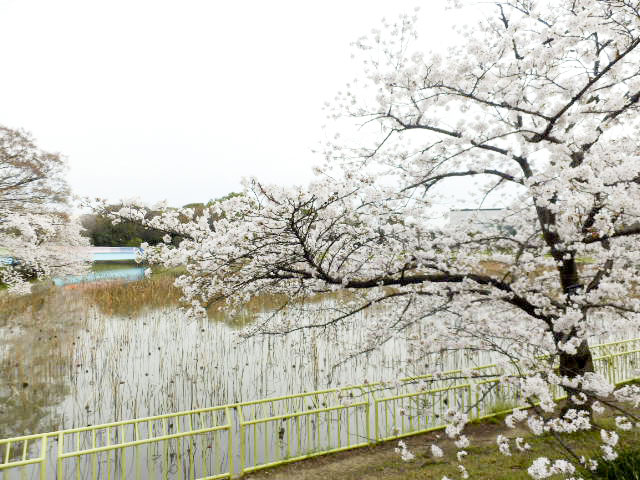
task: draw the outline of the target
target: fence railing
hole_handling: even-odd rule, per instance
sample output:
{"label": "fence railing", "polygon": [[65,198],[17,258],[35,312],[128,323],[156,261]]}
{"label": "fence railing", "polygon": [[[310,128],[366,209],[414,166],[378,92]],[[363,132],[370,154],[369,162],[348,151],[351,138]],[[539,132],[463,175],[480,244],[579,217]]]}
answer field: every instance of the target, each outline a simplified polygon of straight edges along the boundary
{"label": "fence railing", "polygon": [[[481,419],[508,411],[523,403],[516,386],[501,384],[496,377],[505,370],[494,364],[472,368],[477,378],[470,378],[460,370],[445,373],[443,380],[427,375],[402,380],[394,385],[376,383],[310,392],[118,422],[0,440],[0,479],[7,480],[33,478],[41,479],[174,479],[207,480],[236,477],[246,473],[311,457],[351,449],[443,428],[445,412],[451,407],[467,411],[471,419]],[[636,367],[640,366],[640,338],[592,346],[595,369],[616,384],[636,379]],[[427,380],[432,388],[424,388]]]}

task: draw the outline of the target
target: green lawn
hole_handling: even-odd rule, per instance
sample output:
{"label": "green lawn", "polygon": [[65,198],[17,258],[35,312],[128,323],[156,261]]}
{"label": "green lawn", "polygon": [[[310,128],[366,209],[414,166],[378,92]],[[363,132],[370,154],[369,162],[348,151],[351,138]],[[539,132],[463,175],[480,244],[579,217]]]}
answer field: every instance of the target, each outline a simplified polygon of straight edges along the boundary
{"label": "green lawn", "polygon": [[[254,480],[262,479],[281,480],[327,480],[331,479],[350,480],[417,480],[442,479],[443,475],[456,480],[461,478],[456,457],[457,450],[454,444],[445,438],[444,432],[440,431],[404,439],[409,448],[415,455],[415,459],[405,463],[394,450],[398,441],[387,442],[378,446],[329,455],[261,472],[247,477]],[[530,480],[527,470],[535,458],[544,456],[552,460],[564,458],[566,454],[551,434],[533,436],[524,428],[508,429],[501,420],[495,420],[469,425],[465,431],[472,443],[466,450],[470,454],[462,461],[472,479],[511,480]],[[600,427],[611,429],[614,423],[612,412],[606,412],[595,420],[599,427],[592,431],[562,436],[563,441],[577,454],[592,457],[600,456]],[[640,448],[640,431],[636,431],[620,432],[620,447]],[[499,433],[512,438],[512,456],[505,456],[498,452],[495,439]],[[513,441],[518,436],[523,437],[532,446],[530,451],[522,453],[517,450]],[[437,442],[445,452],[444,458],[434,459],[430,453],[430,445]],[[554,476],[550,480],[555,480],[564,477]],[[582,475],[585,480],[592,478]]]}

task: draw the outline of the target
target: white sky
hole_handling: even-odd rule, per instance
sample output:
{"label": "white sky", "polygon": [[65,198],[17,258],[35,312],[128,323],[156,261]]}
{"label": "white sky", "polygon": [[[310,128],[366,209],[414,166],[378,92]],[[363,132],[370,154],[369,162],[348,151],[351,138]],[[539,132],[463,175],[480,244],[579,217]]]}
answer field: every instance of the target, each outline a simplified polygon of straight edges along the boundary
{"label": "white sky", "polygon": [[309,167],[318,161],[310,152],[322,138],[322,126],[326,121],[321,106],[358,73],[358,65],[352,61],[350,43],[379,25],[382,17],[392,18],[421,4],[422,38],[436,46],[449,37],[456,12],[445,12],[441,0],[244,1],[188,0],[0,0],[0,43],[2,50],[0,85],[0,124],[30,131],[42,148],[63,153],[70,163],[69,180],[76,194],[113,199],[139,197],[150,202],[166,199],[173,205],[209,200],[238,189],[241,176],[255,175],[270,183],[303,184],[313,177]]}

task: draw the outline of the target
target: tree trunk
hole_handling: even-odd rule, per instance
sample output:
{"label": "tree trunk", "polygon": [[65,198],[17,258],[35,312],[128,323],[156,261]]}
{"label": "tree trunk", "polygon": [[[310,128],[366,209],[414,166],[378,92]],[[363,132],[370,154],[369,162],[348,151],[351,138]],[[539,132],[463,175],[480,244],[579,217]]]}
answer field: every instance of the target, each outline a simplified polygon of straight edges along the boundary
{"label": "tree trunk", "polygon": [[[571,379],[583,375],[588,372],[594,372],[594,367],[592,354],[585,339],[579,346],[575,355],[571,355],[565,352],[560,352],[559,376]],[[591,416],[591,410],[590,405],[594,402],[590,397],[585,404],[577,404],[572,401],[572,396],[576,392],[567,391],[568,397],[567,402],[560,412],[562,417],[569,409],[587,410]]]}
{"label": "tree trunk", "polygon": [[560,352],[560,359],[559,374],[562,378],[564,376],[571,378],[582,375],[587,372],[593,372],[594,370],[592,355],[586,340],[579,345],[576,355],[571,355],[565,352]]}
{"label": "tree trunk", "polygon": [[[559,375],[571,379],[582,376],[588,372],[594,372],[594,368],[592,355],[586,340],[583,340],[578,347],[576,353],[572,355],[560,350],[559,359]],[[584,286],[581,284],[574,255],[571,253],[570,257],[565,259],[565,252],[558,252],[558,257],[562,259],[559,267],[560,281],[563,291],[566,296],[567,307],[572,304],[572,297],[578,294],[583,290]],[[589,406],[592,402],[588,401],[583,405],[579,405],[572,402],[571,397],[573,392],[568,391],[569,397],[568,401],[562,413],[564,414],[568,409],[574,408],[584,410],[590,410]],[[554,338],[557,346],[561,340],[562,335],[557,333]],[[570,338],[577,333],[573,330],[568,334]]]}

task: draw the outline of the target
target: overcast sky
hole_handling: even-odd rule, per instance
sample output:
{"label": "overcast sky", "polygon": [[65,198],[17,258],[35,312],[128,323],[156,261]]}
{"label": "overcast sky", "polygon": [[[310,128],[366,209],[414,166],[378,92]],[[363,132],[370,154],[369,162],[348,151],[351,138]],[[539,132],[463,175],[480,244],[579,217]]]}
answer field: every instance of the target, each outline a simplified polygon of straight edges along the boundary
{"label": "overcast sky", "polygon": [[322,125],[327,122],[321,106],[358,73],[358,65],[352,61],[350,43],[379,25],[381,17],[393,18],[421,3],[422,39],[437,45],[451,35],[452,16],[439,0],[265,1],[165,0],[0,0],[0,43],[2,50],[0,85],[0,124],[30,131],[42,148],[63,153],[68,158],[70,183],[76,194],[112,199],[139,197],[150,202],[167,199],[173,205],[209,200],[239,189],[240,177],[254,175],[272,183],[303,184],[312,178],[310,167],[319,160],[310,152],[322,138]]}

